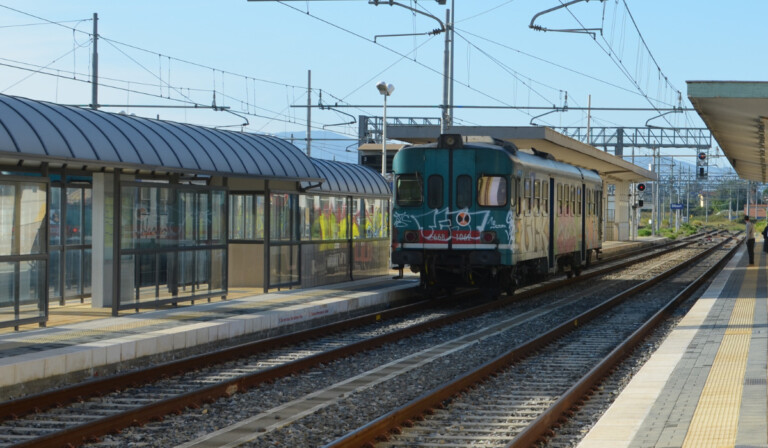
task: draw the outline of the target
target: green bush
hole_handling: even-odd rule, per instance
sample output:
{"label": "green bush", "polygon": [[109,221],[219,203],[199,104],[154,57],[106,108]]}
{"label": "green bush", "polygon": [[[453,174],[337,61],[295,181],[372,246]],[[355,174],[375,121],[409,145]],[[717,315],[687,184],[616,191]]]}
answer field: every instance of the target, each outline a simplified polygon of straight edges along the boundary
{"label": "green bush", "polygon": [[647,236],[651,236],[652,234],[652,233],[651,229],[645,228],[640,228],[638,231],[638,236],[646,237]]}

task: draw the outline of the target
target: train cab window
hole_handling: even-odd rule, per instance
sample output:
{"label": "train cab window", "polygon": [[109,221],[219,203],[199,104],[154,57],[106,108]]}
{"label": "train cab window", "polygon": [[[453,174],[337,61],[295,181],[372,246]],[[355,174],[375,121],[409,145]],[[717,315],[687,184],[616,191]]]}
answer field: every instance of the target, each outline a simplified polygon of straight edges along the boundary
{"label": "train cab window", "polygon": [[541,181],[539,180],[535,180],[534,183],[534,202],[533,207],[536,213],[540,213],[541,207],[540,209],[541,203]]}
{"label": "train cab window", "polygon": [[412,174],[402,174],[397,176],[396,183],[396,191],[397,205],[404,207],[412,207],[421,206],[423,202],[423,191],[421,178],[417,172]]}
{"label": "train cab window", "polygon": [[428,179],[428,189],[427,193],[428,207],[432,209],[439,209],[443,208],[444,204],[443,177],[439,175],[431,175]]}
{"label": "train cab window", "polygon": [[466,175],[459,175],[456,180],[456,205],[458,209],[463,209],[471,207],[472,203],[472,180],[470,176]]}
{"label": "train cab window", "polygon": [[507,178],[500,176],[489,176],[483,175],[478,180],[478,205],[488,207],[493,207],[506,206],[507,202]]}
{"label": "train cab window", "polygon": [[577,187],[576,192],[576,215],[581,217],[582,213],[582,192],[580,187]]}
{"label": "train cab window", "polygon": [[549,181],[542,181],[541,186],[541,194],[542,214],[547,215],[549,211],[549,206],[548,208],[549,200]]}
{"label": "train cab window", "polygon": [[558,183],[557,186],[557,200],[558,212],[558,216],[562,216],[563,214],[563,188],[562,184]]}

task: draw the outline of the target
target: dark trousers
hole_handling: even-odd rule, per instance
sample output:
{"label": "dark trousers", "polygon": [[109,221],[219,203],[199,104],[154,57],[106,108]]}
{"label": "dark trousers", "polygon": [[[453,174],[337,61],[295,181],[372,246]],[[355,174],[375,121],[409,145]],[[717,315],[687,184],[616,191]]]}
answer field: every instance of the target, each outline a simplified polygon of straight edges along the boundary
{"label": "dark trousers", "polygon": [[746,245],[749,257],[749,264],[754,264],[754,253],[755,239],[754,238],[746,240]]}

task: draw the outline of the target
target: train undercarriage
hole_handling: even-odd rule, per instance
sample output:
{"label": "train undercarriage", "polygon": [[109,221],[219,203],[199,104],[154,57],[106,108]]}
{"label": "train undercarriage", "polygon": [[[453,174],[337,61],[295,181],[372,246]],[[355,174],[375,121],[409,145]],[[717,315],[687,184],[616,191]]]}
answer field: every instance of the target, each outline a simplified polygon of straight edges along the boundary
{"label": "train undercarriage", "polygon": [[523,261],[513,265],[505,265],[500,262],[500,253],[493,251],[470,251],[464,252],[448,251],[393,253],[393,260],[396,264],[410,266],[411,271],[420,275],[420,286],[427,294],[432,295],[441,292],[450,292],[459,287],[475,287],[481,289],[489,296],[496,296],[503,292],[511,296],[517,288],[545,280],[548,276],[560,273],[570,278],[581,274],[582,270],[590,265],[593,250],[587,251],[586,262],[582,263],[578,253],[558,255],[555,264],[556,268],[553,273],[549,268],[548,258],[541,258]]}

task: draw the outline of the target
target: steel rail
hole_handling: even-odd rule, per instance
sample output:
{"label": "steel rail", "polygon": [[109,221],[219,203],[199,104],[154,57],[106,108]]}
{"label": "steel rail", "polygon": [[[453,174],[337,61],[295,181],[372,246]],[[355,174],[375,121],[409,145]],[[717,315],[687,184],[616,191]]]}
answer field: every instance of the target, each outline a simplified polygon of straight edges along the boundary
{"label": "steel rail", "polygon": [[[500,308],[507,306],[513,302],[610,272],[678,249],[694,243],[690,241],[663,251],[612,265],[569,279],[564,279],[529,288],[518,294],[487,303],[424,323],[268,369],[236,378],[107,417],[52,433],[14,446],[21,447],[47,447],[76,446],[129,426],[144,424],[204,403],[248,389],[331,361],[370,349]],[[308,330],[224,349],[219,352],[200,355],[141,370],[89,381],[76,385],[7,402],[0,405],[0,420],[14,418],[120,390],[126,388],[149,383],[192,370],[249,356],[272,349],[341,331],[380,320],[385,317],[390,318],[428,307],[435,302],[425,301],[383,312],[374,313]],[[466,290],[454,296],[453,300],[462,300],[476,291]]]}
{"label": "steel rail", "polygon": [[574,318],[570,319],[553,329],[512,349],[506,353],[484,364],[474,371],[430,391],[399,408],[390,412],[337,440],[327,444],[322,448],[343,448],[367,446],[379,438],[385,438],[387,433],[398,430],[402,426],[408,426],[410,421],[422,419],[425,414],[431,413],[433,409],[441,408],[456,395],[502,370],[506,369],[512,364],[528,356],[566,334],[581,326],[632,296],[659,283],[663,280],[709,255],[730,240],[729,238],[686,261],[664,272],[653,278],[633,286]]}
{"label": "steel rail", "polygon": [[546,438],[546,434],[565,416],[568,410],[577,407],[580,400],[586,400],[604,378],[610,374],[612,369],[632,353],[669,315],[672,311],[721,270],[740,247],[736,243],[733,248],[717,263],[700,276],[679,293],[613,350],[597,365],[590,370],[581,380],[567,391],[559,398],[540,416],[513,439],[508,448],[528,447]]}
{"label": "steel rail", "polygon": [[[94,379],[77,384],[0,403],[0,421],[19,418],[31,414],[131,387],[141,385],[196,369],[250,356],[270,350],[379,321],[400,316],[427,308],[434,302],[424,301],[388,310],[369,314],[303,331],[238,345],[215,352],[198,355],[130,372]],[[563,279],[537,286],[531,286],[509,298],[467,310],[460,318],[468,317],[499,307],[506,306],[512,302],[565,286],[574,282],[585,280],[676,249],[674,248],[605,268],[590,271],[572,279]],[[452,300],[461,300],[466,291]]]}
{"label": "steel rail", "polygon": [[422,301],[383,311],[376,312],[298,332],[242,344],[227,348],[211,353],[197,355],[147,368],[106,377],[89,380],[78,384],[27,396],[0,404],[0,421],[18,418],[29,414],[117,391],[129,387],[134,387],[196,369],[250,356],[292,344],[343,331],[360,326],[404,315],[427,308],[431,305],[429,301]]}

